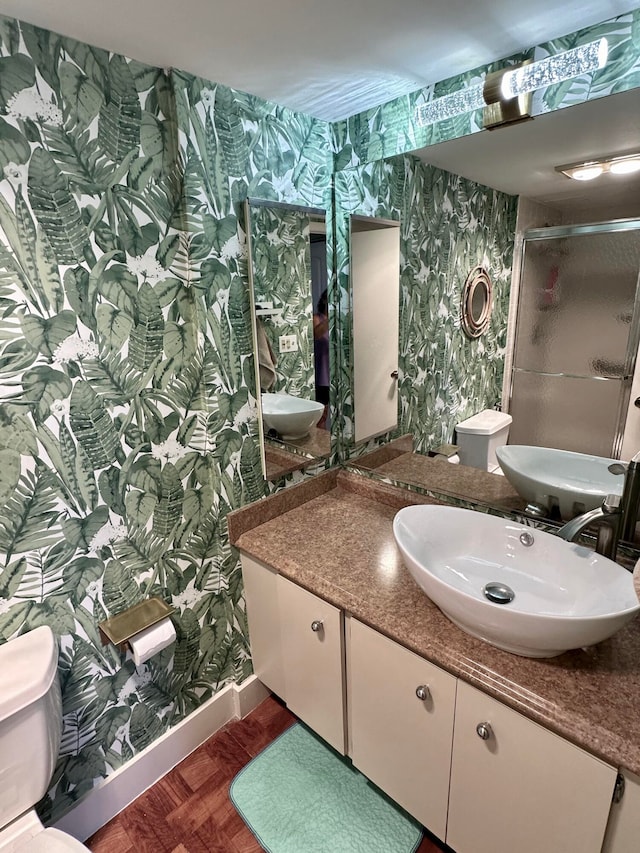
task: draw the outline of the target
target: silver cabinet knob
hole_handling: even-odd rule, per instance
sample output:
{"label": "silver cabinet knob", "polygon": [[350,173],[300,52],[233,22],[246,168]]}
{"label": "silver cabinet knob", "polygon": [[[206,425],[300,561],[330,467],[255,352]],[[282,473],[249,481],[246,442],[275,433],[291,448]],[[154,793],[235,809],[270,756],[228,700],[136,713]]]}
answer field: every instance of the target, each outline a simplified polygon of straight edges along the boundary
{"label": "silver cabinet knob", "polygon": [[488,740],[493,735],[492,729],[490,723],[486,722],[482,722],[477,725],[476,730],[479,737],[484,740]]}
{"label": "silver cabinet knob", "polygon": [[321,620],[314,620],[311,624],[311,630],[315,633],[321,632],[323,629],[323,621]]}
{"label": "silver cabinet knob", "polygon": [[429,699],[431,695],[429,687],[426,685],[421,685],[416,688],[415,694],[419,700],[425,701]]}

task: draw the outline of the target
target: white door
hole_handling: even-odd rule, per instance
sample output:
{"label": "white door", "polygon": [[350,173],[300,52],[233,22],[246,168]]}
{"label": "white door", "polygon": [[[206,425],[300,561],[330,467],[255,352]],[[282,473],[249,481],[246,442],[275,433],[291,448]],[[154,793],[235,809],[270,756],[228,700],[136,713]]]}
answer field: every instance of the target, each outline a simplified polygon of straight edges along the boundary
{"label": "white door", "polygon": [[400,228],[393,225],[384,225],[361,230],[364,224],[359,220],[353,220],[351,234],[351,274],[353,317],[354,423],[354,437],[358,442],[394,429],[397,425],[397,383],[399,332]]}

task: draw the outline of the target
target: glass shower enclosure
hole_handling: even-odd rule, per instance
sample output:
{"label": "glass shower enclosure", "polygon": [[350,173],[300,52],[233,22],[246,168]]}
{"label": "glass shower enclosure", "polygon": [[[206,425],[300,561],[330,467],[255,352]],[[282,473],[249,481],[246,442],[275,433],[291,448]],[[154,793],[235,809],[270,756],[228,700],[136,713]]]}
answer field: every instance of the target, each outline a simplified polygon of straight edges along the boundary
{"label": "glass shower enclosure", "polygon": [[509,408],[513,418],[509,443],[551,447],[615,458],[620,454],[638,348],[640,324],[638,289],[640,266],[640,219],[589,225],[532,229],[524,233]]}

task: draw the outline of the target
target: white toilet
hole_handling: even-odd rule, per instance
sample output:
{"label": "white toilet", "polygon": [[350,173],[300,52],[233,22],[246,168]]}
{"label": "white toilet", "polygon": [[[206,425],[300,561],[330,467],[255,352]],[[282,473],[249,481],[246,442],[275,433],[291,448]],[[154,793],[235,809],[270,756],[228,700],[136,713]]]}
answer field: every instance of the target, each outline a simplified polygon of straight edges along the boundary
{"label": "white toilet", "polygon": [[0,645],[0,852],[5,853],[63,853],[87,851],[87,847],[67,834],[53,828],[45,829],[33,807],[45,794],[54,770],[61,738],[62,718],[61,694],[57,673],[58,650],[55,637],[49,626],[43,626]]}
{"label": "white toilet", "polygon": [[495,452],[496,448],[507,444],[508,435],[512,418],[509,414],[490,409],[481,412],[463,421],[456,426],[456,443],[461,464],[477,468],[494,473],[502,474]]}

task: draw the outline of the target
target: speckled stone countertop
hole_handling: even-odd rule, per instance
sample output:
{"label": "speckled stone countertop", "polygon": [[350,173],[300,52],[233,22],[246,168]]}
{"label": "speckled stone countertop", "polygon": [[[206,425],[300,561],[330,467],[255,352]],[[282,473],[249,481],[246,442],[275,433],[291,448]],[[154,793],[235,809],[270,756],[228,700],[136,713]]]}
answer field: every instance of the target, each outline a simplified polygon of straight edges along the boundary
{"label": "speckled stone countertop", "polygon": [[570,651],[551,659],[529,659],[506,653],[468,635],[452,624],[418,587],[403,564],[392,534],[392,521],[397,510],[406,505],[437,502],[427,497],[378,482],[354,473],[333,470],[228,515],[230,541],[243,552],[264,563],[358,619],[550,729],[615,765],[640,775],[640,620],[636,618],[613,638],[588,649]]}
{"label": "speckled stone countertop", "polygon": [[397,452],[385,458],[375,451],[359,460],[352,460],[352,467],[361,467],[376,475],[401,484],[413,485],[434,495],[440,494],[447,495],[476,504],[480,503],[507,512],[522,512],[527,504],[518,494],[505,477],[460,464],[452,464],[440,459],[413,452]]}

